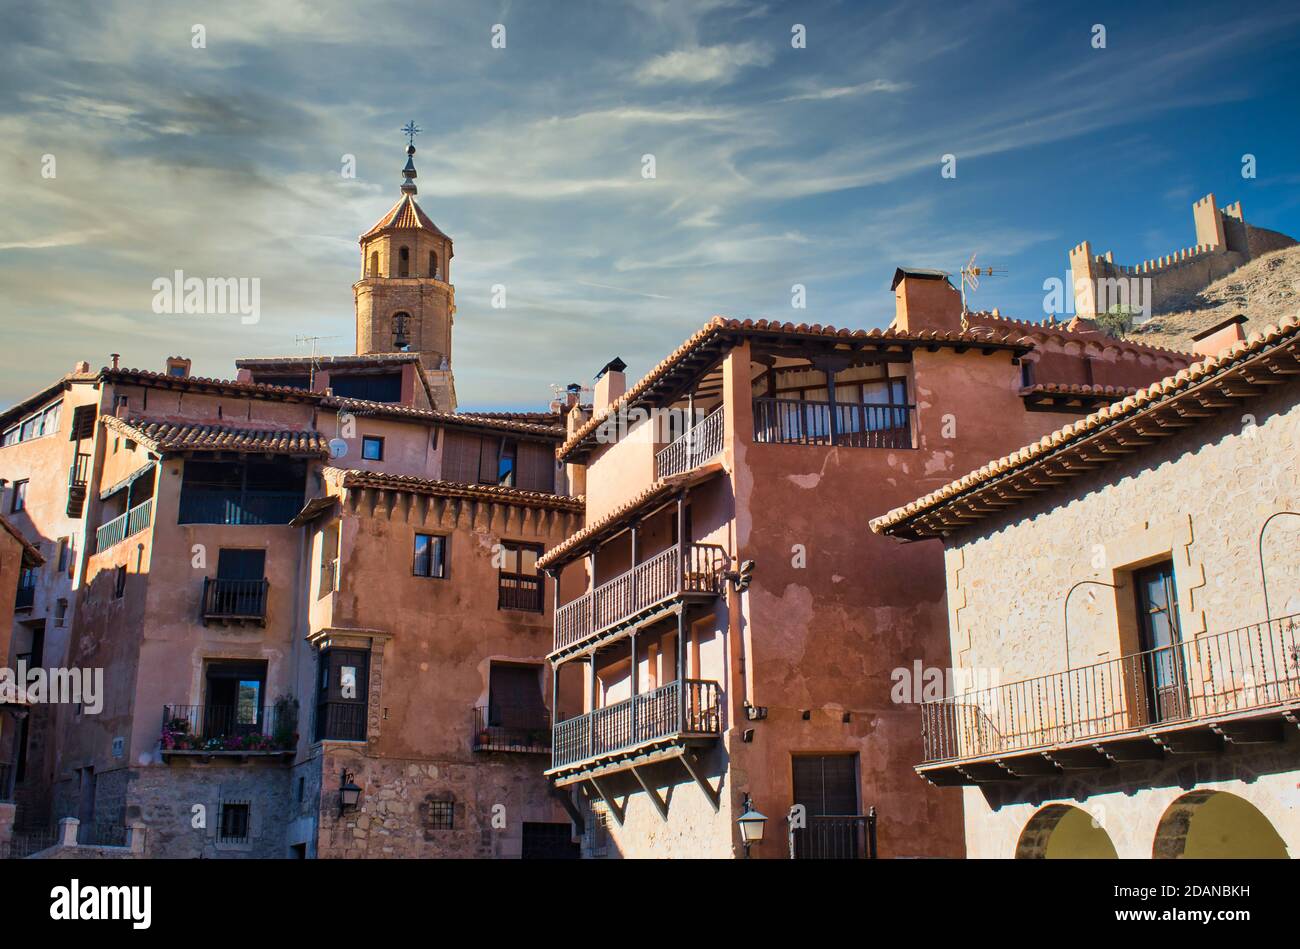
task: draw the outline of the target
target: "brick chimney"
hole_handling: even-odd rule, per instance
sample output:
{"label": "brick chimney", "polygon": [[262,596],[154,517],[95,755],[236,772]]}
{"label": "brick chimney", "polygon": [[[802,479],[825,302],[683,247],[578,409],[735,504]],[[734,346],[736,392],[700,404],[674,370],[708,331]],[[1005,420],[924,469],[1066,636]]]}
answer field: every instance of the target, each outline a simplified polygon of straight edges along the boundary
{"label": "brick chimney", "polygon": [[1192,336],[1193,345],[1192,352],[1204,358],[1217,356],[1231,348],[1235,344],[1246,339],[1244,325],[1248,318],[1242,313],[1214,325]]}
{"label": "brick chimney", "polygon": [[619,357],[615,357],[600,370],[596,377],[596,383],[593,400],[593,410],[596,414],[600,414],[625,393],[626,389],[625,363]]}
{"label": "brick chimney", "polygon": [[190,376],[191,364],[191,359],[179,356],[170,356],[166,361],[166,375],[184,378]]}
{"label": "brick chimney", "polygon": [[896,312],[891,329],[914,333],[926,330],[941,332],[959,332],[961,328],[962,307],[960,293],[949,283],[947,274],[943,271],[912,268],[897,268],[891,286],[896,298]]}

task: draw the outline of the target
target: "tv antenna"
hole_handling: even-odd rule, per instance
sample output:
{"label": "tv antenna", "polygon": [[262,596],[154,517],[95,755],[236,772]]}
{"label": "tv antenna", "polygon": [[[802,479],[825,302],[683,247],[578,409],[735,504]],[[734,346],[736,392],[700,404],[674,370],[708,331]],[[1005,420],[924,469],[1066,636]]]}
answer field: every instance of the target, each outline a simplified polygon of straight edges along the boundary
{"label": "tv antenna", "polygon": [[295,337],[295,342],[300,345],[311,343],[309,384],[314,387],[314,378],[317,367],[317,343],[322,340],[340,338],[338,335],[322,336],[318,335],[312,336],[299,335]]}
{"label": "tv antenna", "polygon": [[967,288],[969,287],[972,292],[979,289],[979,277],[1008,276],[1007,270],[990,266],[981,268],[975,265],[976,255],[973,252],[968,262],[960,271],[961,279],[962,325],[963,332],[968,329],[967,315],[969,311],[967,304]]}

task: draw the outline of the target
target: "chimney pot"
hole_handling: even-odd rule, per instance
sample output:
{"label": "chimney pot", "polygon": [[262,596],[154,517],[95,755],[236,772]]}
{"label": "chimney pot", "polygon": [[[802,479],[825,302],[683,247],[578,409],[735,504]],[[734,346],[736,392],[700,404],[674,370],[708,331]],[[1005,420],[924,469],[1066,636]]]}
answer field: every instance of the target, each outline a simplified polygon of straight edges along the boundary
{"label": "chimney pot", "polygon": [[116,370],[119,366],[120,354],[118,353],[111,353],[110,355],[112,362],[112,368]]}

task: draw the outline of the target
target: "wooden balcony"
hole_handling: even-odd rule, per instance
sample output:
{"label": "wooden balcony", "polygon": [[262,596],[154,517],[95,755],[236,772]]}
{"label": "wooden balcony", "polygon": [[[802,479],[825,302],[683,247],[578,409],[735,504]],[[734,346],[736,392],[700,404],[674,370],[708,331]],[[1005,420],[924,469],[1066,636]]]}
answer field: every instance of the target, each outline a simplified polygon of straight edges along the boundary
{"label": "wooden balcony", "polygon": [[210,622],[265,625],[269,587],[269,581],[265,579],[232,579],[219,578],[205,578],[203,598],[203,617],[205,625]]}
{"label": "wooden balcony", "polygon": [[754,438],[756,443],[863,448],[913,449],[913,418],[916,406],[909,404],[869,404],[760,397],[753,400]]}
{"label": "wooden balcony", "polygon": [[674,681],[654,690],[558,723],[554,727],[552,745],[552,767],[546,772],[561,786],[616,771],[681,755],[688,746],[713,743],[721,734],[723,726],[722,691],[718,682],[689,679]]}
{"label": "wooden balcony", "polygon": [[728,556],[722,547],[710,544],[690,544],[683,547],[673,546],[556,610],[553,659],[578,652],[597,642],[613,638],[629,627],[645,620],[685,599],[706,599],[720,594]]}
{"label": "wooden balcony", "polygon": [[99,527],[96,533],[96,551],[101,552],[148,528],[151,522],[154,499],[150,498],[133,507],[121,515]]}
{"label": "wooden balcony", "polygon": [[656,454],[655,461],[655,478],[660,479],[684,473],[711,459],[722,451],[724,440],[724,408],[720,405],[707,416]]}
{"label": "wooden balcony", "polygon": [[1057,673],[972,692],[922,704],[924,761],[916,770],[934,784],[951,785],[1006,781],[1108,767],[1128,761],[1163,760],[1169,755],[1221,752],[1226,741],[1235,744],[1282,742],[1285,729],[1300,723],[1300,614]]}

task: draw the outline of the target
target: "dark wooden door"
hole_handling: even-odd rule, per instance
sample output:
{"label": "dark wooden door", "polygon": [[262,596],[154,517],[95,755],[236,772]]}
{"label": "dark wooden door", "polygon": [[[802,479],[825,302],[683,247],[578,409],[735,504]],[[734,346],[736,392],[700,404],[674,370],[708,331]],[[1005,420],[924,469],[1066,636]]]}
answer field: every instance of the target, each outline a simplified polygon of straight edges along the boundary
{"label": "dark wooden door", "polygon": [[794,804],[805,807],[807,827],[795,833],[795,858],[856,858],[861,856],[856,821],[833,819],[857,816],[859,812],[858,777],[858,761],[856,754],[800,755],[792,759]]}
{"label": "dark wooden door", "polygon": [[1134,576],[1143,661],[1143,674],[1150,723],[1186,718],[1189,711],[1178,617],[1178,604],[1172,561],[1165,561],[1136,572]]}

